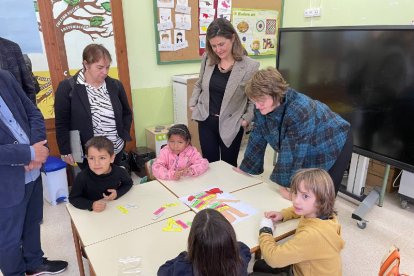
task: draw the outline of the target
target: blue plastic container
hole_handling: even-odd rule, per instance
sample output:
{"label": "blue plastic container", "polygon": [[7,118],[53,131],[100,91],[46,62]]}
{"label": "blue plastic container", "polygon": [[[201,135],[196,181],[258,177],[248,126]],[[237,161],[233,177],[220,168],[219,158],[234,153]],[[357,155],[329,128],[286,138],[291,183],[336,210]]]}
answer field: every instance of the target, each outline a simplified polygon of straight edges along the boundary
{"label": "blue plastic container", "polygon": [[51,156],[50,155],[44,165],[44,172],[42,172],[43,192],[44,197],[51,205],[55,205],[61,202],[68,202],[68,185],[66,171],[66,163],[59,158]]}

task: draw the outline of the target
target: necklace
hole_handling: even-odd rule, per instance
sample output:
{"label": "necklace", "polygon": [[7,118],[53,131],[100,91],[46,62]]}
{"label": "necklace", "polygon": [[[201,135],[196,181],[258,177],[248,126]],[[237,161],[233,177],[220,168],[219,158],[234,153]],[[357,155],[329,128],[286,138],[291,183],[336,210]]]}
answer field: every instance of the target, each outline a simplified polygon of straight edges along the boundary
{"label": "necklace", "polygon": [[234,60],[233,63],[226,69],[223,68],[220,64],[219,62],[218,67],[218,68],[221,73],[227,73],[232,70],[232,69],[234,65]]}

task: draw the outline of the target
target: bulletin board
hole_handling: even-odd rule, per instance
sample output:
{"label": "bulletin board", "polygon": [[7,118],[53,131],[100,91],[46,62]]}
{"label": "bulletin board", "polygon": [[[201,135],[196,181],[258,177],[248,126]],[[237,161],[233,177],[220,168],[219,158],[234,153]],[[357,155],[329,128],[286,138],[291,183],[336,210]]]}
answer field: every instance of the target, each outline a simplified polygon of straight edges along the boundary
{"label": "bulletin board", "polygon": [[[157,5],[157,0],[154,0],[154,28],[155,28],[157,61],[158,64],[168,64],[181,63],[196,62],[200,61],[199,46],[199,0],[188,0],[188,6],[191,7],[191,30],[185,30],[185,38],[188,43],[188,47],[173,51],[159,51],[159,45],[161,41],[160,34],[158,30],[158,25],[160,21],[159,7]],[[281,24],[283,17],[283,0],[260,0],[256,1],[248,0],[232,0],[232,9],[236,8],[253,9],[273,10],[278,12],[277,22],[278,20],[277,26],[281,28]],[[175,26],[175,11],[172,7],[171,12],[172,21]],[[171,35],[170,40],[174,39],[174,35]],[[175,4],[178,0],[173,0]],[[222,0],[215,0],[216,2]]]}

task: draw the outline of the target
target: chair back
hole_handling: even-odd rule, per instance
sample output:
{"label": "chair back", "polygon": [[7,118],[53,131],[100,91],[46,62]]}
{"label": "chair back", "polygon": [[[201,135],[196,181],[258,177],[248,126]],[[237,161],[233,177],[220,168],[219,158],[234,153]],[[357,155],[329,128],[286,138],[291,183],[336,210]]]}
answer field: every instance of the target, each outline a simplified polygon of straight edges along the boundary
{"label": "chair back", "polygon": [[399,272],[400,258],[400,253],[398,248],[392,245],[387,254],[386,254],[381,262],[380,270],[379,272],[379,276],[401,276],[406,274],[400,274]]}

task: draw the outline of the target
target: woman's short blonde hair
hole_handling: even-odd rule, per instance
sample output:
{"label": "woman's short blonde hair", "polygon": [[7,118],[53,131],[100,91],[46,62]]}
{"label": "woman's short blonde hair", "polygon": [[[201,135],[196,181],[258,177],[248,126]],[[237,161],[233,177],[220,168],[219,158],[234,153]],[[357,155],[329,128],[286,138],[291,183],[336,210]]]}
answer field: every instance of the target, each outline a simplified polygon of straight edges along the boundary
{"label": "woman's short blonde hair", "polygon": [[307,169],[301,169],[296,172],[293,177],[291,183],[291,193],[296,193],[299,189],[300,184],[303,183],[303,188],[314,193],[316,198],[315,204],[318,211],[318,217],[330,217],[337,212],[334,210],[335,196],[335,190],[333,182],[331,177],[325,170],[317,168],[309,168]]}
{"label": "woman's short blonde hair", "polygon": [[282,102],[284,98],[289,85],[284,79],[278,70],[272,67],[268,67],[268,68],[260,70],[254,74],[252,78],[247,82],[245,91],[248,98],[254,100],[256,100],[266,95],[271,96],[274,101],[278,101]]}

